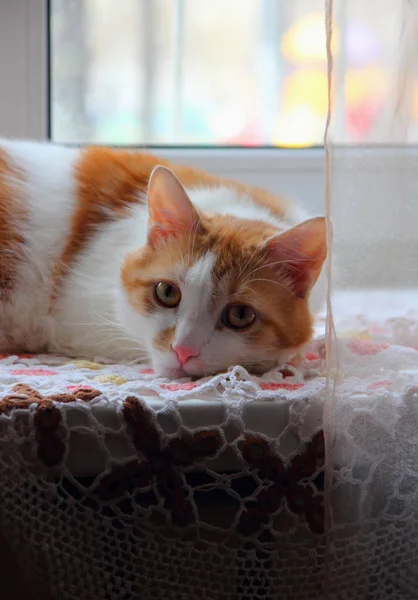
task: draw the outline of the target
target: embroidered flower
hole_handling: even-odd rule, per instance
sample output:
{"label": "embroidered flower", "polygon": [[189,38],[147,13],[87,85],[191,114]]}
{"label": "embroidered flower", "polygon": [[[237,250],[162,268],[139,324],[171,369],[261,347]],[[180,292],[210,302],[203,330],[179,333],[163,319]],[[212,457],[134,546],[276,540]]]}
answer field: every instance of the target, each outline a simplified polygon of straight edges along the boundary
{"label": "embroidered flower", "polygon": [[91,390],[92,388],[91,386],[83,384],[79,384],[75,385],[68,385],[66,389],[71,392],[74,392],[80,390]]}
{"label": "embroidered flower", "polygon": [[57,373],[59,372],[45,369],[15,369],[10,371],[11,375],[18,376],[55,376],[59,374]]}
{"label": "embroidered flower", "polygon": [[319,359],[320,357],[319,353],[309,352],[305,354],[305,358],[309,361],[311,361]]}
{"label": "embroidered flower", "polygon": [[86,360],[73,360],[66,364],[71,364],[76,366],[76,367],[80,369],[99,370],[103,369],[104,365],[94,362]]}
{"label": "embroidered flower", "polygon": [[368,388],[373,390],[376,389],[388,389],[393,385],[392,381],[388,380],[382,380],[384,381],[379,381],[368,385]]}
{"label": "embroidered flower", "polygon": [[300,389],[304,387],[304,383],[297,383],[293,384],[282,382],[272,383],[260,382],[259,386],[260,384],[261,389],[266,390],[277,390],[282,389],[290,391],[294,391]]}
{"label": "embroidered flower", "polygon": [[163,389],[173,391],[181,391],[186,390],[184,391],[192,390],[197,387],[198,387],[198,384],[190,382],[185,382],[187,383],[175,383],[165,384],[163,383],[159,386]]}
{"label": "embroidered flower", "polygon": [[128,381],[124,378],[116,374],[108,374],[106,375],[102,375],[95,377],[95,380],[100,382],[101,383],[105,384],[107,383],[111,383],[117,386],[122,385]]}
{"label": "embroidered flower", "polygon": [[283,378],[294,376],[294,372],[292,371],[288,368],[284,367],[283,369],[280,369],[280,373],[282,374]]}
{"label": "embroidered flower", "polygon": [[347,347],[349,351],[358,355],[375,355],[390,347],[388,343],[375,343],[371,341],[358,339],[354,338],[347,343]]}

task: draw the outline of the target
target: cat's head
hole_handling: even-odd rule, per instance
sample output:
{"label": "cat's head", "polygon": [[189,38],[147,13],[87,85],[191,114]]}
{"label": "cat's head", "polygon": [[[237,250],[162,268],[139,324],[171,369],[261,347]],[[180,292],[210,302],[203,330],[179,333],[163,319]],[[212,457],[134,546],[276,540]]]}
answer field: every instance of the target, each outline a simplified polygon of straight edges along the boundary
{"label": "cat's head", "polygon": [[308,303],[309,293],[319,274],[326,256],[326,225],[323,217],[311,219],[281,233],[278,229],[261,221],[240,219],[232,216],[199,212],[174,174],[164,167],[157,167],[151,176],[148,191],[149,220],[147,245],[126,256],[121,272],[122,292],[118,310],[120,321],[148,352],[156,373],[170,377],[201,376],[223,371],[237,363],[254,372],[263,372],[284,360],[310,339],[312,332],[312,319]]}

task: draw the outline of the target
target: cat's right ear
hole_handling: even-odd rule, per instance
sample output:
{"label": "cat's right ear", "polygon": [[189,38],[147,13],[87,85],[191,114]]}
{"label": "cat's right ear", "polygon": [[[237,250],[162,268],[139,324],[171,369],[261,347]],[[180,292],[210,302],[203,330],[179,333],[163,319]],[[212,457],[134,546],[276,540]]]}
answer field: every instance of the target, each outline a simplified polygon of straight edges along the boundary
{"label": "cat's right ear", "polygon": [[152,172],[149,181],[147,194],[148,198],[149,221],[148,222],[148,244],[153,245],[163,238],[172,237],[187,234],[196,226],[200,219],[199,214],[189,198],[184,188],[173,172],[163,166],[156,166]]}
{"label": "cat's right ear", "polygon": [[327,229],[325,217],[314,217],[299,224],[268,240],[265,246],[272,264],[276,266],[281,278],[287,283],[287,287],[299,298],[304,298],[315,283],[319,276],[327,255]]}

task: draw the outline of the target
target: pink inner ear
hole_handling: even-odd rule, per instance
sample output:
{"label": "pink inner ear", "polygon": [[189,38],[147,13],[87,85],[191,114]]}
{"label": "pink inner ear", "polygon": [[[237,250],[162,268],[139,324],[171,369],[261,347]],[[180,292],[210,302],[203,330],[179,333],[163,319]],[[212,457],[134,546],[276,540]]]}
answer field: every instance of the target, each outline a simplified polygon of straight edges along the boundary
{"label": "pink inner ear", "polygon": [[199,220],[199,216],[198,212],[190,200],[185,190],[180,182],[174,174],[168,169],[162,166],[157,166],[151,174],[148,189],[149,226],[148,237],[150,243],[155,243],[158,239],[170,237],[190,232]]}
{"label": "pink inner ear", "polygon": [[324,217],[317,217],[304,222],[286,231],[268,242],[267,246],[272,262],[277,262],[277,269],[281,277],[297,297],[304,298],[315,283],[320,273],[327,255],[326,234],[326,225]]}

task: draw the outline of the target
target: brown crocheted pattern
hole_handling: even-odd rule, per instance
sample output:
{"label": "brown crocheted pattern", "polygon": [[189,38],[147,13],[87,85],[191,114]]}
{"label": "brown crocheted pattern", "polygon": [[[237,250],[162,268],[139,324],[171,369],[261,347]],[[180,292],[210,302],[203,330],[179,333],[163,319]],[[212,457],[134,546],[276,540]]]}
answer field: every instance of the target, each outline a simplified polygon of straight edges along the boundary
{"label": "brown crocheted pattern", "polygon": [[[197,521],[190,496],[191,488],[185,477],[184,468],[211,458],[223,450],[226,444],[219,429],[206,429],[191,433],[183,431],[176,436],[167,438],[157,425],[155,414],[142,402],[133,396],[124,401],[123,413],[130,434],[140,457],[122,466],[117,467],[99,482],[95,492],[101,499],[115,500],[134,488],[145,489],[155,484],[159,494],[164,500],[164,508],[170,514],[172,523],[182,528]],[[316,534],[323,534],[324,520],[324,510],[321,478],[324,456],[324,435],[319,431],[307,445],[304,452],[296,456],[286,465],[274,450],[271,443],[261,436],[246,434],[238,447],[241,455],[251,472],[255,472],[261,482],[258,494],[253,498],[244,502],[238,523],[238,530],[242,535],[252,536],[261,530],[263,524],[267,524],[271,515],[277,512],[284,502],[292,513],[305,519],[311,531]]]}
{"label": "brown crocheted pattern", "polygon": [[323,495],[316,482],[319,474],[318,470],[323,467],[325,452],[323,432],[319,431],[307,445],[304,452],[295,456],[287,467],[281,458],[274,452],[270,443],[262,437],[246,434],[240,448],[242,456],[251,469],[255,470],[263,481],[264,485],[254,501],[247,502],[241,515],[238,526],[239,530],[246,535],[252,535],[258,531],[269,515],[277,511],[285,498],[288,509],[295,514],[304,515],[311,532],[318,534],[322,534],[324,530],[324,510]]}
{"label": "brown crocheted pattern", "polygon": [[90,388],[79,388],[73,393],[55,394],[44,396],[36,390],[25,384],[17,384],[12,388],[12,392],[0,400],[0,414],[9,415],[14,409],[28,409],[32,404],[37,404],[34,420],[36,435],[38,458],[48,467],[52,467],[61,463],[65,452],[64,433],[61,426],[61,413],[59,408],[55,406],[53,402],[66,403],[74,402],[78,400],[87,402],[102,394],[100,391]]}
{"label": "brown crocheted pattern", "polygon": [[[141,491],[143,499],[151,489],[155,501],[158,496],[163,500],[163,507],[175,526],[184,527],[198,522],[193,499],[193,486],[188,478],[193,466],[211,459],[222,453],[228,446],[221,428],[203,429],[191,432],[180,428],[176,435],[167,435],[159,427],[156,414],[142,401],[132,395],[124,400],[122,412],[127,429],[139,457],[116,467],[101,478],[97,479],[92,492],[102,500],[117,504],[124,494],[133,490]],[[322,484],[325,449],[323,435],[320,431],[306,444],[303,452],[286,461],[281,458],[274,444],[261,435],[245,433],[235,447],[244,464],[243,477],[250,481],[254,475],[257,483],[255,492],[242,496],[237,523],[238,531],[245,536],[259,535],[270,522],[272,517],[285,507],[293,514],[305,521],[314,534],[322,534],[324,527],[324,510]],[[61,409],[54,403],[67,403],[79,400],[87,402],[102,394],[97,390],[82,387],[71,393],[44,396],[26,384],[18,384],[0,402],[0,414],[9,415],[13,409],[27,409],[32,405],[36,405],[33,418],[37,447],[37,456],[46,467],[54,467],[62,463],[66,450],[66,433],[62,420]]]}
{"label": "brown crocheted pattern", "polygon": [[121,496],[125,490],[133,486],[141,488],[148,486],[151,482],[155,481],[158,492],[164,499],[164,507],[171,515],[172,522],[179,526],[186,526],[194,521],[193,505],[189,498],[188,490],[179,468],[188,466],[214,456],[223,445],[223,440],[219,430],[211,429],[202,430],[192,433],[184,432],[165,443],[164,436],[157,426],[154,413],[147,408],[145,404],[134,397],[129,397],[124,401],[123,414],[136,449],[142,458],[115,469],[101,481],[96,491],[101,497],[114,498]]}

